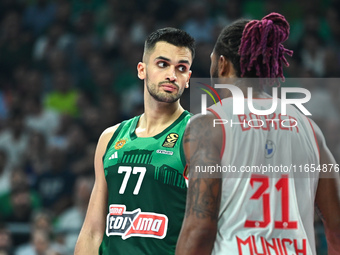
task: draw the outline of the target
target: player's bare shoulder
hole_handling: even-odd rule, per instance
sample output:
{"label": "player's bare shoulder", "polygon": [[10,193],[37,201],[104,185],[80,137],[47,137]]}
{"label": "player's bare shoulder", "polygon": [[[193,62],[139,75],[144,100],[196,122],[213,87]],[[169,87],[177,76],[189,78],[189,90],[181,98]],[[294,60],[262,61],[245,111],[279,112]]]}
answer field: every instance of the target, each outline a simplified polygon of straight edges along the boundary
{"label": "player's bare shoulder", "polygon": [[190,131],[191,136],[198,135],[196,136],[200,136],[204,133],[212,131],[213,124],[214,120],[214,115],[211,113],[209,112],[205,115],[199,114],[192,116],[188,122],[188,124],[186,130],[187,135]]}
{"label": "player's bare shoulder", "polygon": [[222,132],[221,125],[216,125],[215,120],[219,120],[212,112],[207,112],[207,115],[198,114],[192,117],[189,121],[185,132],[185,136],[184,143],[191,141],[192,142],[198,142],[196,141],[206,142],[207,144],[211,144],[220,145],[224,138]]}
{"label": "player's bare shoulder", "polygon": [[210,112],[205,115],[199,114],[192,117],[188,123],[185,133],[183,142],[186,159],[192,166],[197,165],[203,165],[203,162],[208,165],[211,160],[214,162],[219,160],[219,157],[224,139],[223,134],[221,127],[215,127],[214,124],[215,116]]}
{"label": "player's bare shoulder", "polygon": [[120,123],[117,124],[113,126],[109,127],[103,131],[100,137],[97,145],[97,149],[103,148],[107,148],[106,147],[113,135],[120,125]]}
{"label": "player's bare shoulder", "polygon": [[105,129],[101,135],[102,136],[112,136],[116,130],[117,130],[121,123],[119,123],[115,125],[107,128],[108,129]]}

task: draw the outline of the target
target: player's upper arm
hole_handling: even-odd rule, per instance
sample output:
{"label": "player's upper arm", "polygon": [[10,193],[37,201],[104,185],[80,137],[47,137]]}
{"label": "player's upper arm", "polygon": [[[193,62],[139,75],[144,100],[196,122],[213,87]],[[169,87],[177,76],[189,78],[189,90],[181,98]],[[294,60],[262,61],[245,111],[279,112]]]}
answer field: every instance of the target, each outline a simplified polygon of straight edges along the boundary
{"label": "player's upper arm", "polygon": [[[94,227],[98,227],[103,225],[103,219],[105,216],[106,210],[107,192],[107,188],[103,164],[103,156],[106,152],[107,146],[114,133],[119,126],[119,124],[112,127],[106,129],[101,135],[98,142],[96,149],[94,161],[95,175],[95,182],[91,197],[87,214],[90,216],[91,225],[94,225]],[[104,215],[103,218],[99,218],[98,215]],[[94,198],[96,199],[92,199],[92,195]],[[103,232],[102,228],[100,231]],[[95,212],[93,214],[90,212]],[[98,225],[96,224],[101,223]],[[97,221],[100,220],[100,222]]]}
{"label": "player's upper arm", "polygon": [[106,150],[106,148],[115,131],[116,131],[119,126],[119,124],[105,130],[101,135],[97,144],[94,161],[95,173],[95,181],[93,189],[91,195],[86,215],[82,229],[79,236],[76,248],[77,254],[86,254],[85,251],[89,253],[88,249],[93,249],[89,246],[95,246],[94,250],[97,250],[100,244],[103,234],[105,230],[105,221],[107,209],[107,188],[104,171],[103,165],[102,158]]}
{"label": "player's upper arm", "polygon": [[331,230],[333,229],[340,232],[340,194],[339,173],[334,170],[338,165],[328,147],[327,147],[325,139],[319,127],[313,122],[312,123],[315,133],[317,140],[320,152],[320,166],[327,165],[328,170],[327,172],[321,171],[316,196],[315,202],[318,209],[324,222],[326,227]]}
{"label": "player's upper arm", "polygon": [[[332,154],[327,146],[325,138],[322,132],[315,122],[311,120],[311,124],[315,133],[316,138],[319,149],[320,155],[320,162],[321,166],[323,164],[332,165],[332,169],[328,169],[330,170],[326,173],[324,173],[323,171],[319,172],[324,174],[320,177],[330,177],[338,176],[336,175],[335,174],[334,167],[336,164],[336,162]],[[330,175],[328,175],[328,173],[333,173]]]}
{"label": "player's upper arm", "polygon": [[220,156],[223,140],[221,125],[214,128],[213,123],[215,117],[211,114],[207,115],[198,115],[191,118],[184,135],[184,149],[189,171],[189,181],[185,217],[176,249],[176,254],[183,254],[187,255],[192,254],[211,254],[217,231],[217,222],[219,211],[221,195],[221,179],[219,175],[212,175],[208,172],[203,173],[198,171],[198,168],[206,169],[210,166],[214,166],[221,163]]}

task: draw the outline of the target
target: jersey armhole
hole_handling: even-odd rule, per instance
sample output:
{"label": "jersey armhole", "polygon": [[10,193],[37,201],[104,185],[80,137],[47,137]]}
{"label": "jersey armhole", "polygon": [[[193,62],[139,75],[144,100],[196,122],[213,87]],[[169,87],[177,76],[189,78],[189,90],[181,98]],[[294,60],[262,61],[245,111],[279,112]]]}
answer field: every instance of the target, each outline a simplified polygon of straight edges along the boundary
{"label": "jersey armhole", "polygon": [[[184,131],[180,141],[179,155],[180,155],[183,166],[183,171],[182,175],[184,178],[184,179],[188,180],[187,173],[188,167],[187,160],[186,162],[185,157],[183,145],[184,134],[190,120],[190,119],[186,122],[186,123]],[[190,118],[194,115],[193,114],[185,110],[186,114],[185,117],[189,115],[190,115]]]}
{"label": "jersey armhole", "polygon": [[109,149],[116,138],[121,130],[123,128],[127,121],[123,121],[115,131],[112,136],[108,144],[107,145],[105,152],[103,155],[103,160],[108,150]]}
{"label": "jersey armhole", "polygon": [[[187,121],[186,126],[180,141],[180,156],[183,167],[183,174],[182,172],[183,177],[187,180],[188,179],[186,175],[187,168],[187,164],[186,162],[184,150],[183,143],[184,135],[186,128],[188,124],[188,123]],[[190,117],[193,115],[189,113],[187,114],[190,114]]]}
{"label": "jersey armhole", "polygon": [[[186,165],[186,161],[184,152],[183,143],[183,135],[180,141],[180,156],[183,167],[187,166]],[[183,134],[184,136],[184,133]]]}
{"label": "jersey armhole", "polygon": [[318,150],[319,160],[320,162],[320,150],[318,142],[314,128],[312,123],[308,117],[306,117],[311,127],[313,132],[316,145],[316,146]]}
{"label": "jersey armhole", "polygon": [[188,164],[186,164],[184,169],[183,174],[184,179],[188,181],[189,180],[188,175]]}

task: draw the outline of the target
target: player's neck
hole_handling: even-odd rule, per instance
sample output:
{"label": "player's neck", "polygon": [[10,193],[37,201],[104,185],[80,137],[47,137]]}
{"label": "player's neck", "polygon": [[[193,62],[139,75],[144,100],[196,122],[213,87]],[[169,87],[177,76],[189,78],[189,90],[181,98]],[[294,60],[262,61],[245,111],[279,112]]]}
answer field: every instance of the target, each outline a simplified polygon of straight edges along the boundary
{"label": "player's neck", "polygon": [[[242,84],[236,83],[235,86],[239,88],[242,92],[242,93],[245,98],[250,98],[248,97],[252,96],[252,98],[270,98],[272,97],[268,94],[262,89],[257,87],[247,86],[246,84]],[[222,90],[219,93],[223,99],[224,98],[232,97],[233,95],[231,91],[227,89],[220,89]],[[250,96],[248,89],[248,88],[252,88],[251,92],[253,93]],[[227,82],[226,84],[228,84]]]}
{"label": "player's neck", "polygon": [[[227,76],[229,77],[220,77],[216,80],[212,81],[221,84],[232,84],[237,87],[241,90],[243,95],[246,98],[250,98],[248,97],[252,96],[252,98],[271,98],[271,96],[264,91],[262,85],[257,83],[260,82],[256,79],[243,79],[231,77]],[[227,89],[222,89],[218,92],[222,98],[232,97],[232,95],[233,95],[231,91]],[[248,88],[252,87],[252,95],[248,94]]]}
{"label": "player's neck", "polygon": [[[268,94],[262,89],[256,88],[257,87],[252,87],[252,98],[270,98],[272,97]],[[242,90],[242,91],[245,98],[249,98],[250,96],[248,92],[248,88],[251,86],[241,85],[243,84],[237,86]]]}
{"label": "player's neck", "polygon": [[182,114],[184,110],[180,104],[179,105],[179,100],[173,103],[168,103],[158,102],[153,100],[145,101],[144,114],[141,116],[136,129],[136,135],[140,137],[149,137],[157,135],[170,125]]}

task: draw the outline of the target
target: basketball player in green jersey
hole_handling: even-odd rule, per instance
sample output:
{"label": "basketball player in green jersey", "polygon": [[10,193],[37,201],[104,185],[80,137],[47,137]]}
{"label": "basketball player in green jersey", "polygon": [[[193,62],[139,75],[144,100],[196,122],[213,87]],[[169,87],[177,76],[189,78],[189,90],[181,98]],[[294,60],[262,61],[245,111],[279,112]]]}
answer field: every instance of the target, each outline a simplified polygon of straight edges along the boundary
{"label": "basketball player in green jersey", "polygon": [[183,133],[190,116],[189,112],[185,111],[180,104],[179,99],[185,89],[188,85],[191,74],[190,67],[194,57],[194,39],[185,32],[174,28],[164,28],[154,32],[147,38],[144,49],[143,62],[138,63],[137,69],[139,78],[144,81],[144,113],[105,130],[99,139],[95,155],[95,183],[90,200],[86,217],[75,248],[75,255],[100,254],[130,255],[157,254],[174,254],[176,244],[185,210],[186,185],[182,174],[185,167],[185,161],[182,146]]}

